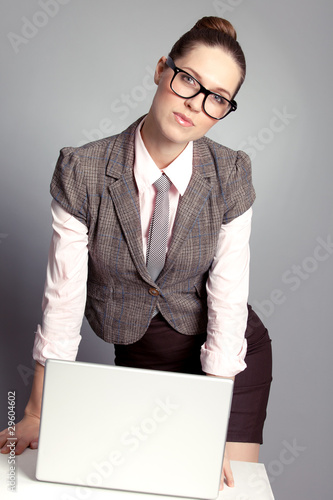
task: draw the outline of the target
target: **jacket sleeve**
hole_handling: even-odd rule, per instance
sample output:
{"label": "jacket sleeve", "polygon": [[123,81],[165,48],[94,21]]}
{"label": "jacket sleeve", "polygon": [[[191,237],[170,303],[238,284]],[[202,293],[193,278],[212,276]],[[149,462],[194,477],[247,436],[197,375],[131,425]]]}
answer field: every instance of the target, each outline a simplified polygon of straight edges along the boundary
{"label": "jacket sleeve", "polygon": [[226,224],[247,211],[252,205],[255,199],[255,193],[252,181],[252,177],[251,162],[249,157],[244,151],[238,151],[236,154],[236,160],[234,165],[231,169],[228,177],[224,186],[224,199],[226,207],[223,220],[223,224]]}
{"label": "jacket sleeve", "polygon": [[80,155],[75,153],[75,148],[68,148],[61,149],[51,182],[50,191],[53,198],[70,214],[84,224],[88,226],[88,199],[86,186],[84,180],[85,176],[84,167],[81,163]]}

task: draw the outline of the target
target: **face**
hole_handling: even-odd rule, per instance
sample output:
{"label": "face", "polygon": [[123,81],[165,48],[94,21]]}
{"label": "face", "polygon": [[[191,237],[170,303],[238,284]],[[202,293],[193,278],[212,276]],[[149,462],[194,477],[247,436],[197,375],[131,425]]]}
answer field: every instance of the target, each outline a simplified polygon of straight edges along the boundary
{"label": "face", "polygon": [[[159,136],[161,140],[184,147],[189,141],[198,139],[205,135],[214,124],[218,121],[208,116],[204,111],[202,106],[205,95],[201,93],[194,97],[187,99],[178,96],[170,89],[170,82],[174,74],[173,70],[166,65],[166,58],[162,57],[157,65],[155,73],[155,82],[158,86],[152,105],[147,118],[156,137]],[[189,52],[174,61],[177,66],[191,74],[206,88],[231,100],[236,90],[241,77],[240,69],[235,61],[219,47],[208,47],[204,45],[198,45]]]}

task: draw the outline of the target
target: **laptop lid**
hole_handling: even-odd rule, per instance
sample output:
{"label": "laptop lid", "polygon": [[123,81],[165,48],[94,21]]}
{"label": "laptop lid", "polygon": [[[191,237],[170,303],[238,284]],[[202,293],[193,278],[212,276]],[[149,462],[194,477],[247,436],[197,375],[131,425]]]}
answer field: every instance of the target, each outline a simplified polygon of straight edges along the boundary
{"label": "laptop lid", "polygon": [[38,480],[139,492],[195,498],[212,499],[218,497],[220,480],[233,386],[233,381],[220,378],[96,364],[55,360],[46,361],[36,476]]}

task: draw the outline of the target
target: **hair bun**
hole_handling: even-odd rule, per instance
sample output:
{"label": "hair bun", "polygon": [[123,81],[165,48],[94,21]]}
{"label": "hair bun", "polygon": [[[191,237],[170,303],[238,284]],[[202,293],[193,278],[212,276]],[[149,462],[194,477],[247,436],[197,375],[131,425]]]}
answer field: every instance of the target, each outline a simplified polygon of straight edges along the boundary
{"label": "hair bun", "polygon": [[230,36],[235,40],[237,40],[237,34],[232,24],[228,20],[218,17],[212,16],[200,18],[196,23],[191,30],[204,29],[211,29],[219,31],[226,34]]}
{"label": "hair bun", "polygon": [[170,51],[169,55],[174,61],[178,58],[184,57],[191,51],[196,49],[200,46],[213,47],[217,47],[221,49],[233,59],[238,66],[240,71],[240,77],[239,82],[233,97],[234,98],[239,90],[245,78],[246,72],[246,61],[242,49],[237,40],[237,35],[235,30],[231,23],[225,19],[213,16],[207,16],[198,20],[192,28],[181,36],[175,43]]}

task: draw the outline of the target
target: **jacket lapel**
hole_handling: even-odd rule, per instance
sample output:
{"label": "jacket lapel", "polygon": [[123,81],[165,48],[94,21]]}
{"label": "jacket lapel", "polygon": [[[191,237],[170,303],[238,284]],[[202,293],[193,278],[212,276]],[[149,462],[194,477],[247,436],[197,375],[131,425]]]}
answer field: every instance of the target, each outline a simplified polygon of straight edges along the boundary
{"label": "jacket lapel", "polygon": [[[153,282],[147,270],[143,254],[139,200],[138,193],[134,178],[133,169],[135,154],[135,131],[142,118],[141,118],[118,136],[109,154],[106,171],[106,175],[113,179],[108,188],[114,202],[115,209],[133,260],[143,279],[149,283]],[[212,189],[208,178],[217,174],[211,153],[204,138],[194,142],[193,155],[193,172],[188,187],[180,200],[174,225],[171,243],[165,265],[158,280],[172,267],[177,254],[187,238],[202,209],[207,202]]]}
{"label": "jacket lapel", "polygon": [[106,175],[112,178],[108,188],[111,195],[118,218],[121,227],[133,260],[141,276],[147,281],[153,283],[146,267],[143,252],[140,213],[139,200],[138,193],[134,178],[133,169],[135,154],[134,146],[135,132],[137,126],[142,118],[140,118],[126,130],[117,137],[110,153],[106,171]]}
{"label": "jacket lapel", "polygon": [[180,198],[172,235],[171,243],[168,252],[166,263],[159,277],[159,280],[173,265],[176,257],[187,238],[201,211],[207,202],[213,188],[207,178],[215,175],[215,167],[212,160],[212,156],[203,138],[202,139],[193,143],[193,172],[189,183],[184,195]]}

